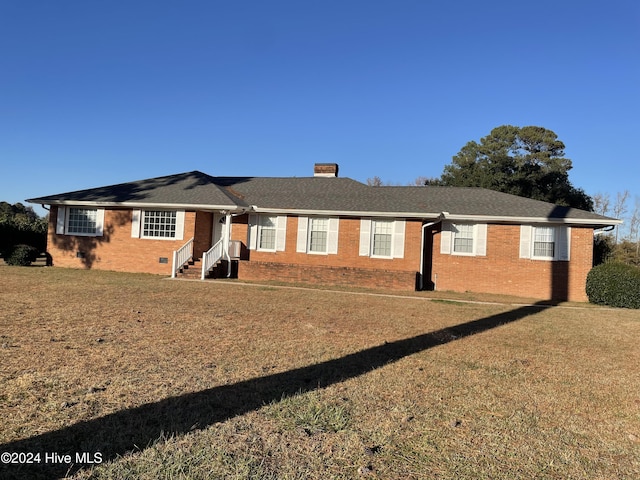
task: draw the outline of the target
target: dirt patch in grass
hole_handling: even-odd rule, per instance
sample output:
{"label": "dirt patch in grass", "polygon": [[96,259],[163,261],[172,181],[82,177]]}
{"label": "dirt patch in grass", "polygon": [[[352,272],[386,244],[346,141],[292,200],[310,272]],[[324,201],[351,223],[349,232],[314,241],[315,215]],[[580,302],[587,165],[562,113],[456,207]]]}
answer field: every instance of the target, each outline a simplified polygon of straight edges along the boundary
{"label": "dirt patch in grass", "polygon": [[0,465],[2,478],[49,478],[68,474],[81,478],[633,478],[640,477],[640,312],[624,310],[513,307],[508,305],[437,302],[399,297],[220,283],[167,281],[155,276],[72,270],[3,267],[0,297],[0,451],[18,452],[101,453],[103,465]]}

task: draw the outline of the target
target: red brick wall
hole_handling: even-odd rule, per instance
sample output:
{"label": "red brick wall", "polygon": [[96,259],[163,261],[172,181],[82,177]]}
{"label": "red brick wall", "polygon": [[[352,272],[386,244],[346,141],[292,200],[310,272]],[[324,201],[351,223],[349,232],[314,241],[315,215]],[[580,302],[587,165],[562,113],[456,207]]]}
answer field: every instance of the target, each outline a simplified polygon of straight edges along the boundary
{"label": "red brick wall", "polygon": [[585,290],[586,277],[592,265],[593,229],[572,227],[570,262],[546,261],[519,258],[520,225],[497,225],[488,225],[487,234],[487,256],[479,257],[440,254],[440,233],[435,234],[433,246],[433,277],[437,289],[461,292],[467,291],[513,295],[543,299],[565,299],[579,301],[587,301]]}
{"label": "red brick wall", "polygon": [[[287,219],[285,251],[269,252],[253,250],[249,252],[250,260],[253,261],[299,265],[345,267],[378,270],[399,271],[410,272],[414,275],[419,270],[422,221],[407,220],[405,227],[405,241],[404,258],[387,259],[381,258],[374,258],[359,255],[360,229],[360,218],[341,218],[339,223],[338,240],[338,254],[309,254],[296,252],[298,223],[298,217],[290,216]],[[232,239],[241,241],[247,246],[247,216],[235,217],[232,232]]]}
{"label": "red brick wall", "polygon": [[[100,237],[89,237],[60,235],[56,234],[57,207],[51,206],[47,249],[52,258],[54,266],[148,273],[171,275],[172,252],[178,249],[189,239],[194,236],[195,212],[185,212],[185,221],[184,240],[156,240],[131,238],[131,230],[132,210],[106,210],[104,220],[104,235]],[[169,259],[167,264],[159,263],[160,256]],[[84,258],[77,258],[77,252],[83,252]]]}
{"label": "red brick wall", "polygon": [[[440,254],[440,233],[434,234],[432,260],[432,276],[438,290],[467,291],[514,295],[545,299],[555,298],[582,301],[586,300],[585,288],[586,276],[592,266],[592,229],[572,227],[571,262],[553,262],[523,259],[519,258],[520,227],[516,225],[489,225],[487,231],[487,254],[484,258]],[[359,256],[360,218],[342,218],[339,225],[338,255],[321,255],[296,252],[298,218],[290,215],[287,220],[286,249],[281,252],[247,251],[247,215],[233,218],[232,239],[241,241],[245,247],[238,271],[239,279],[268,279],[299,282],[350,285],[411,290],[415,288],[415,275],[419,271],[422,221],[406,221],[404,257],[392,260]],[[56,266],[153,273],[170,276],[172,252],[184,244],[190,237],[195,237],[194,253],[198,258],[210,245],[213,216],[208,213],[185,212],[184,240],[152,240],[131,238],[131,210],[105,210],[104,237],[80,237],[57,235],[55,231],[57,208],[52,206],[48,234],[48,250]],[[167,264],[158,263],[161,256],[169,259]],[[76,258],[77,251],[84,252],[86,258]]]}
{"label": "red brick wall", "polygon": [[412,272],[331,266],[308,265],[255,261],[241,261],[238,269],[240,278],[246,280],[270,280],[297,283],[323,285],[331,285],[370,288],[397,290],[407,291],[415,289],[416,281],[416,272]]}
{"label": "red brick wall", "polygon": [[[416,274],[419,270],[421,234],[421,221],[407,221],[405,225],[405,243],[404,258],[388,259],[374,258],[359,255],[360,233],[360,218],[340,218],[338,234],[338,254],[310,254],[296,252],[297,243],[298,217],[289,215],[287,221],[285,251],[267,252],[254,250],[246,252],[238,268],[238,278],[249,280],[272,280],[299,283],[356,286],[368,288],[383,288],[399,290],[414,290],[416,285]],[[248,218],[246,215],[235,219],[232,231],[232,239],[241,241],[247,246]]]}

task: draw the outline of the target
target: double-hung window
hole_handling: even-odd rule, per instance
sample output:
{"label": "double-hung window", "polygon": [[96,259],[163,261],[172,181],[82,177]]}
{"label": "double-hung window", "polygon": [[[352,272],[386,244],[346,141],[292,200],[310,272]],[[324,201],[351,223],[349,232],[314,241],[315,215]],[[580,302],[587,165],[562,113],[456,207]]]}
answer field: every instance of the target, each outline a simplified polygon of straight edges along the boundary
{"label": "double-hung window", "polygon": [[259,216],[258,233],[258,250],[275,251],[276,249],[276,233],[277,217],[271,216]]}
{"label": "double-hung window", "polygon": [[555,229],[552,227],[535,227],[534,230],[533,253],[533,258],[555,258]]}
{"label": "double-hung window", "polygon": [[487,246],[487,224],[479,223],[453,223],[449,221],[442,221],[440,253],[449,255],[474,256],[486,256]]}
{"label": "double-hung window", "polygon": [[328,240],[329,222],[329,218],[312,218],[309,219],[309,228],[308,251],[315,253],[327,253]]}
{"label": "double-hung window", "polygon": [[455,224],[453,227],[453,252],[460,254],[474,254],[474,224]]}
{"label": "double-hung window", "polygon": [[404,257],[405,228],[406,222],[402,219],[368,218],[362,218],[360,222],[360,230],[359,255],[374,258],[388,259]]}
{"label": "double-hung window", "polygon": [[522,225],[520,237],[520,258],[526,258],[535,260],[558,261],[570,261],[571,237],[571,227],[560,225],[548,226],[550,225]]}
{"label": "double-hung window", "polygon": [[296,252],[300,253],[315,254],[337,254],[338,250],[339,217],[314,217],[298,216],[298,222]]}
{"label": "double-hung window", "polygon": [[374,220],[372,223],[371,250],[373,256],[382,257],[392,257],[393,228],[395,222],[392,220]]}

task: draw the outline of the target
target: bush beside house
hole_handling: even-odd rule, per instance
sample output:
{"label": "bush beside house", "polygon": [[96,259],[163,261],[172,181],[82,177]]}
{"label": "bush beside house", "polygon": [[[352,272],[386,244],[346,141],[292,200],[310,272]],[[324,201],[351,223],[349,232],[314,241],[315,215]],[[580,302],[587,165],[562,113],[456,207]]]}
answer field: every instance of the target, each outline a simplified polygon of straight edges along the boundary
{"label": "bush beside house", "polygon": [[632,308],[640,308],[640,268],[620,263],[606,263],[595,267],[590,271],[587,277],[586,290],[587,295],[591,303],[607,305],[615,307]]}

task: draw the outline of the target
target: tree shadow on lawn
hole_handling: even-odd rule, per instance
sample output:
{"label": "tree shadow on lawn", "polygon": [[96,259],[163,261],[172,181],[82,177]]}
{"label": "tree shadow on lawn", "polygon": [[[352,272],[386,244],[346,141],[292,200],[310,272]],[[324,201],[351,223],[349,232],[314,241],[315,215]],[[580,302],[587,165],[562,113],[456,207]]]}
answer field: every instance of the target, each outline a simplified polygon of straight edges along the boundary
{"label": "tree shadow on lawn", "polygon": [[[266,404],[290,396],[323,388],[362,375],[413,354],[522,319],[539,312],[543,302],[532,306],[525,306],[509,311],[406,339],[384,344],[328,361],[279,373],[165,399],[79,423],[54,431],[0,445],[0,452],[20,452],[41,453],[41,462],[30,465],[0,464],[0,478],[57,478],[92,465],[76,463],[76,453],[88,452],[92,459],[95,452],[100,452],[104,462],[129,452],[145,448],[161,437],[185,434],[260,408]],[[61,455],[70,454],[72,461],[65,463],[45,463],[45,453],[54,453]]]}

